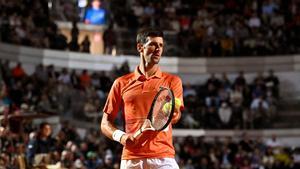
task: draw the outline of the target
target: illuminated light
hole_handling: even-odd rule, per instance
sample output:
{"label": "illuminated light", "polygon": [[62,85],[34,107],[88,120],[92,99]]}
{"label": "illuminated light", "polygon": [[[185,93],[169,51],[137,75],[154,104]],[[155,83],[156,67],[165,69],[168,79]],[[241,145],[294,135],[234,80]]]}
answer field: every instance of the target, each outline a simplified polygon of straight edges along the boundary
{"label": "illuminated light", "polygon": [[52,7],[52,2],[49,1],[48,4],[48,8],[51,9]]}
{"label": "illuminated light", "polygon": [[88,2],[87,0],[78,0],[78,7],[83,8],[87,6]]}

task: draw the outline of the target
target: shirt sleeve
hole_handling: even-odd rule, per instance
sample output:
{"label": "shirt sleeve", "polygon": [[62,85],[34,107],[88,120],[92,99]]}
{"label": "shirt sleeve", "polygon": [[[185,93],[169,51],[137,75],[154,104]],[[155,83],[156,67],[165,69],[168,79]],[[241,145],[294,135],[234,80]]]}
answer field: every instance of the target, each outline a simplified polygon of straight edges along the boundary
{"label": "shirt sleeve", "polygon": [[181,79],[177,76],[174,76],[174,77],[171,83],[171,88],[173,91],[175,99],[176,98],[180,99],[181,103],[182,103],[181,108],[184,108],[183,93],[183,88]]}
{"label": "shirt sleeve", "polygon": [[91,20],[91,16],[92,14],[90,9],[88,9],[86,13],[85,20],[86,21],[90,22]]}
{"label": "shirt sleeve", "polygon": [[121,90],[120,83],[118,79],[116,80],[115,80],[111,88],[106,101],[105,105],[103,109],[103,112],[108,114],[110,119],[114,120],[116,117],[120,109],[122,103]]}

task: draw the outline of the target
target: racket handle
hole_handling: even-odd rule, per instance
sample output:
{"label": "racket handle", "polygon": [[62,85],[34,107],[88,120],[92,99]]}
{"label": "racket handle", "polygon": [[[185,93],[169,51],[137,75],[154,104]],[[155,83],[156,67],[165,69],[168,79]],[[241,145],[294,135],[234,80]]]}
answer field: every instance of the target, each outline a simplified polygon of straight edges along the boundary
{"label": "racket handle", "polygon": [[133,137],[135,138],[145,131],[149,130],[154,131],[156,130],[151,126],[151,123],[149,119],[146,119],[144,123],[140,129],[134,133]]}
{"label": "racket handle", "polygon": [[137,137],[145,131],[155,131],[155,129],[153,128],[140,128],[139,130],[134,133],[133,137],[136,138]]}
{"label": "racket handle", "polygon": [[143,131],[142,132],[142,128],[141,128],[136,132],[134,133],[133,138],[135,138],[139,136]]}

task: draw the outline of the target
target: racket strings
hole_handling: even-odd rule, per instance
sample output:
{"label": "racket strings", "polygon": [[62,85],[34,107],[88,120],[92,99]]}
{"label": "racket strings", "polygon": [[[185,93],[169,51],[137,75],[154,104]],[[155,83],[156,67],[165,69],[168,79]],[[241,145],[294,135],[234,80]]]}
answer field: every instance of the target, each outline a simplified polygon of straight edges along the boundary
{"label": "racket strings", "polygon": [[[159,130],[164,127],[164,126],[168,121],[170,113],[171,115],[172,108],[171,103],[172,105],[172,96],[169,90],[162,90],[155,103],[153,108],[153,112],[151,122],[153,127],[157,130]],[[168,104],[170,105],[165,105]]]}

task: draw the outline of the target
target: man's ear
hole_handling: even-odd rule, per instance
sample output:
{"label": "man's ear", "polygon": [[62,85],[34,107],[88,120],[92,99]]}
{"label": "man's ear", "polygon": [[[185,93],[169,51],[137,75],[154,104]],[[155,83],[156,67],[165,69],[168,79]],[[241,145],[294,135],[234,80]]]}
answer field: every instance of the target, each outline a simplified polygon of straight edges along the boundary
{"label": "man's ear", "polygon": [[142,52],[143,50],[143,44],[141,43],[137,43],[137,50],[138,52]]}

